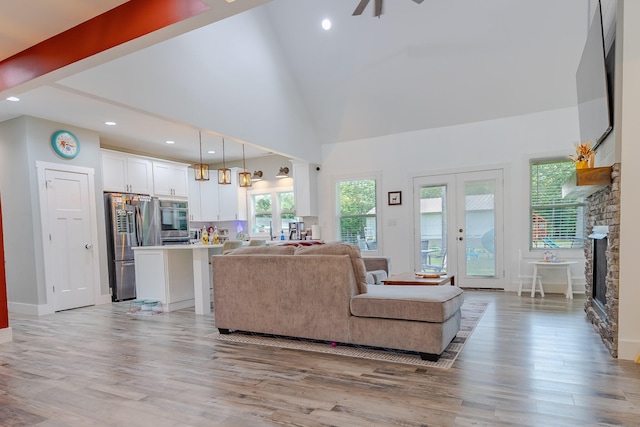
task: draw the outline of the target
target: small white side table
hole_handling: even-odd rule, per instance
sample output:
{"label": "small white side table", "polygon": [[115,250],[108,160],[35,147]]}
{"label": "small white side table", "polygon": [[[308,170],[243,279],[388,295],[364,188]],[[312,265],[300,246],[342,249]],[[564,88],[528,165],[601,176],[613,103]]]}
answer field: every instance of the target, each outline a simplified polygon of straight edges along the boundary
{"label": "small white side table", "polygon": [[549,261],[529,261],[529,263],[534,265],[532,283],[531,293],[531,297],[535,297],[535,285],[537,278],[538,267],[550,267],[554,268],[563,267],[566,269],[567,279],[567,289],[565,294],[566,298],[573,299],[573,295],[571,273],[570,269],[572,264],[577,264],[577,261],[555,261],[557,262]]}

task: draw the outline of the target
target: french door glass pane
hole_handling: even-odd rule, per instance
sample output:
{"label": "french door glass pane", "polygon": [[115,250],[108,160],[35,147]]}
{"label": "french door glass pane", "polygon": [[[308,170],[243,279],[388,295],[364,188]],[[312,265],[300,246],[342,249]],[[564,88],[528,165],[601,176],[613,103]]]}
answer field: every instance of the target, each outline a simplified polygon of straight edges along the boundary
{"label": "french door glass pane", "polygon": [[465,182],[465,215],[466,269],[466,276],[494,277],[496,273],[495,240],[494,230],[495,226],[495,181],[489,181]]}
{"label": "french door glass pane", "polygon": [[438,186],[429,186],[420,188],[420,225],[421,247],[421,271],[428,272],[447,273],[447,219],[446,186],[440,185]]}

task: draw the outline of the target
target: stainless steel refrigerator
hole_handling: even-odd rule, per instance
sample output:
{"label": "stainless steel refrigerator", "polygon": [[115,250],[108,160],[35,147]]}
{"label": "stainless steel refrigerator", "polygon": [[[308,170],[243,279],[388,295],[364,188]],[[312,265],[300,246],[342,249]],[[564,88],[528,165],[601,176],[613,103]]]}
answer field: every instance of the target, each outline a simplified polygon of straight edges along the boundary
{"label": "stainless steel refrigerator", "polygon": [[113,301],[121,301],[136,298],[134,254],[132,248],[139,246],[156,246],[161,245],[160,237],[159,202],[157,198],[144,195],[112,193],[106,193],[104,196],[105,206],[110,287]]}

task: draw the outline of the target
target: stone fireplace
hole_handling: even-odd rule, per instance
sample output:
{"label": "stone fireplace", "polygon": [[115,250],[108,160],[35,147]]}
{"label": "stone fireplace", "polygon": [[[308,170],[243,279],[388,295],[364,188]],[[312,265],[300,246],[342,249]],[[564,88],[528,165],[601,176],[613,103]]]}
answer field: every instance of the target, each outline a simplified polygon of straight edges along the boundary
{"label": "stone fireplace", "polygon": [[585,268],[585,310],[587,317],[601,337],[605,345],[613,357],[617,357],[618,351],[618,318],[619,278],[619,246],[620,212],[620,163],[612,166],[612,183],[586,198],[587,205],[586,218],[587,235],[597,234],[605,227],[607,231],[606,237],[597,236],[593,238],[586,239],[584,249],[586,261]]}

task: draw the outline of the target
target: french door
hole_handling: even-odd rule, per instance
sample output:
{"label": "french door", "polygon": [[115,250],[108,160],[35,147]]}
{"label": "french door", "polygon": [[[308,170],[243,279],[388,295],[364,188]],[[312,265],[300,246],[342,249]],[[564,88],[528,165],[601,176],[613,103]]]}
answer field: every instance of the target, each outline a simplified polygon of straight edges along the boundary
{"label": "french door", "polygon": [[461,287],[504,289],[503,257],[503,177],[502,170],[489,170],[484,171],[414,177],[414,227],[415,233],[414,252],[415,271],[455,274],[456,284]]}

